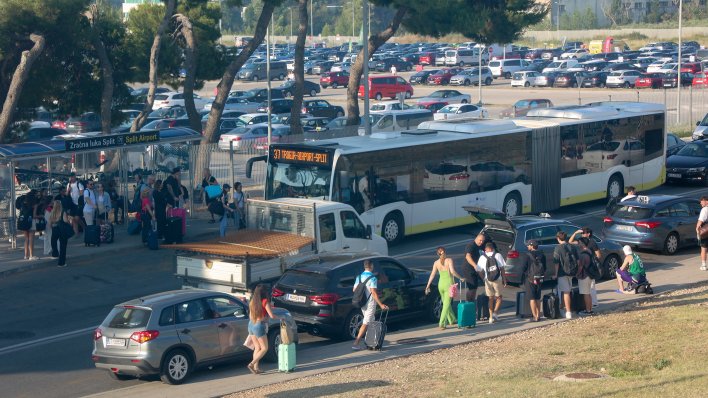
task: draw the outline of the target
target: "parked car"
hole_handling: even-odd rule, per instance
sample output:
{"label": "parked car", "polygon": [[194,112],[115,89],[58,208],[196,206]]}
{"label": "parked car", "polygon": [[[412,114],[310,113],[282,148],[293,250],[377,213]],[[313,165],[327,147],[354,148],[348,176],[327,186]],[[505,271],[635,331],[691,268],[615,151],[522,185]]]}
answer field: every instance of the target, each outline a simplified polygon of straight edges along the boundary
{"label": "parked car", "polygon": [[[273,286],[271,296],[276,307],[285,309],[291,313],[299,328],[311,334],[337,338],[352,339],[356,337],[363,320],[362,310],[352,306],[353,287],[356,277],[363,272],[363,262],[368,259],[374,263],[374,272],[378,280],[378,291],[383,303],[389,307],[388,322],[396,322],[424,317],[434,321],[440,318],[441,306],[439,295],[425,294],[425,289],[430,273],[427,271],[411,269],[392,257],[359,254],[344,256],[326,256],[319,260],[306,262],[287,269],[282,276]],[[345,234],[366,234],[366,228],[362,225],[353,224],[350,231],[336,231]]]}
{"label": "parked car", "polygon": [[[419,57],[419,61],[420,65],[435,65],[436,63],[436,53],[434,52],[422,52]],[[444,63],[444,58],[443,61]]]}
{"label": "parked car", "polygon": [[512,79],[513,73],[523,70],[529,66],[529,62],[525,60],[519,59],[509,59],[505,60],[498,60],[490,61],[488,65],[495,79],[501,77],[508,79]]}
{"label": "parked car", "polygon": [[669,156],[676,154],[681,148],[683,148],[686,144],[686,142],[676,135],[672,133],[667,133],[667,148],[666,152],[667,160]]}
{"label": "parked car", "polygon": [[607,75],[610,73],[602,71],[595,71],[593,72],[588,72],[587,77],[583,80],[582,87],[584,88],[601,87],[605,87]]}
{"label": "parked car", "polygon": [[331,105],[328,101],[324,100],[304,100],[302,104],[302,113],[307,113],[312,115],[316,117],[327,117],[331,119],[345,115],[344,109],[340,106],[335,105]]}
{"label": "parked car", "polygon": [[426,164],[423,179],[423,188],[426,192],[431,193],[468,192],[471,182],[471,177],[467,165],[450,162],[444,162],[442,163]]}
{"label": "parked car", "polygon": [[468,94],[464,94],[457,90],[442,89],[444,90],[437,90],[425,97],[421,98],[416,102],[421,103],[421,102],[440,101],[444,101],[450,104],[457,103],[469,103],[471,100],[471,96]]}
{"label": "parked car", "polygon": [[[413,97],[413,87],[403,78],[399,76],[369,76],[369,98],[380,100],[384,97],[388,97],[394,100],[401,92],[406,99]],[[364,85],[360,84],[358,91],[358,96],[364,98]]]}
{"label": "parked car", "polygon": [[553,87],[563,87],[567,88],[570,87],[575,88],[578,84],[576,74],[576,72],[559,72],[554,82]]}
{"label": "parked car", "polygon": [[534,71],[520,71],[514,73],[512,79],[510,83],[511,87],[524,87],[537,86],[538,79],[541,75],[541,73]]}
{"label": "parked car", "polygon": [[[249,310],[248,304],[228,294],[198,289],[189,289],[163,292],[122,303],[114,307],[93,334],[92,360],[97,368],[106,370],[115,379],[122,380],[148,375],[159,374],[162,381],[169,384],[181,384],[198,368],[220,362],[249,358],[253,352],[243,345],[244,336],[248,335]],[[280,341],[280,319],[266,318],[269,326],[268,336],[269,348],[266,358],[271,361],[277,361],[277,348]],[[291,315],[284,308],[273,308],[274,312],[294,331],[297,327]]]}
{"label": "parked car", "polygon": [[[255,150],[259,144],[263,143],[257,139],[267,139],[268,131],[267,117],[265,122],[260,122],[239,127],[221,135],[218,142],[218,149],[225,151],[229,151],[231,147],[230,143],[233,142],[233,150],[239,152]],[[289,134],[289,126],[281,124],[271,123],[271,135],[284,135]]]}
{"label": "parked car", "polygon": [[447,105],[448,105],[448,102],[442,101],[426,101],[422,102],[418,102],[415,107],[419,108],[420,109],[425,109],[429,110],[434,113],[435,113],[442,108]]}
{"label": "parked car", "polygon": [[692,139],[695,140],[706,138],[707,135],[708,137],[708,113],[707,113],[702,120],[696,122],[696,128],[692,134]]}
{"label": "parked car", "polygon": [[139,131],[158,130],[162,130],[170,128],[179,127],[190,127],[189,119],[185,118],[169,118],[165,119],[158,119],[148,123],[143,126]]}
{"label": "parked car", "polygon": [[[309,94],[310,97],[313,97],[320,93],[321,89],[319,84],[312,82],[308,80],[304,80],[303,89],[303,94]],[[288,80],[276,88],[278,88],[281,91],[284,97],[287,98],[292,97],[295,89],[294,87],[296,81],[292,80]]]}
{"label": "parked car", "polygon": [[[244,99],[249,102],[259,104],[264,101],[268,100],[268,90],[265,88],[254,88],[256,89],[247,90],[245,94],[238,98]],[[271,89],[270,98],[273,99],[284,98],[283,91],[279,89],[275,88]]]}
{"label": "parked car", "polygon": [[708,76],[705,72],[701,72],[695,74],[692,81],[692,85],[697,88],[708,88]]}
{"label": "parked car", "polygon": [[[465,210],[485,221],[485,225],[482,231],[494,241],[497,246],[499,253],[505,257],[507,266],[505,272],[507,281],[512,284],[521,284],[522,271],[528,251],[526,243],[530,240],[536,240],[539,244],[539,250],[545,255],[547,267],[545,277],[546,282],[553,280],[555,270],[553,266],[553,252],[558,244],[556,237],[557,232],[562,231],[566,232],[569,237],[581,227],[567,220],[528,215],[507,217],[503,214],[495,212],[491,214],[487,209],[465,206]],[[608,239],[603,239],[594,234],[593,238],[600,249],[603,278],[613,278],[624,257],[621,245]]]}
{"label": "parked car", "polygon": [[635,82],[635,88],[649,88],[656,89],[662,86],[663,82],[664,74],[658,73],[643,73]]}
{"label": "parked car", "polygon": [[554,61],[547,65],[543,70],[543,72],[567,72],[574,68],[583,68],[579,64],[578,60],[574,59],[569,59],[563,60]]}
{"label": "parked car", "polygon": [[[254,96],[252,97],[228,97],[225,102],[224,107],[224,111],[237,111],[241,112],[246,113],[256,112],[261,103],[251,101],[259,97]],[[211,111],[212,106],[213,102],[209,102],[205,104],[203,109],[207,111]]]}
{"label": "parked car", "polygon": [[681,66],[681,72],[687,72],[693,74],[697,73],[702,72],[702,64],[699,62],[691,62],[687,63],[682,63]]}
{"label": "parked car", "polygon": [[[672,88],[677,87],[679,78],[677,73],[669,73],[665,74],[662,80],[662,86],[665,88]],[[681,72],[680,76],[680,80],[681,86],[691,86],[693,79],[693,75],[688,72]]]}
{"label": "parked car", "polygon": [[545,72],[547,73],[542,73],[537,79],[537,86],[540,87],[553,87],[553,85],[558,74],[558,72]]}
{"label": "parked car", "polygon": [[397,100],[393,100],[389,101],[383,101],[374,103],[370,105],[370,111],[381,111],[400,110],[409,109],[413,107],[410,105],[405,103],[401,104],[401,101]]}
{"label": "parked car", "polygon": [[351,68],[352,64],[351,62],[343,62],[339,63],[334,63],[330,69],[330,72],[345,72],[349,73]]}
{"label": "parked car", "polygon": [[[101,123],[100,114],[92,112],[87,112],[82,114],[78,116],[71,117],[66,120],[64,129],[65,129],[67,133],[83,133],[101,130]],[[53,124],[52,127],[56,127]]]}
{"label": "parked car", "polygon": [[327,72],[322,74],[320,78],[320,85],[323,89],[330,87],[334,89],[340,87],[348,87],[349,79],[349,73],[344,71],[340,71],[338,72]]}
{"label": "parked car", "polygon": [[574,48],[568,50],[560,55],[560,59],[581,58],[587,54],[589,53],[587,49],[581,48]]}
{"label": "parked car", "polygon": [[[270,111],[272,114],[285,113],[290,111],[292,107],[293,103],[293,99],[275,99],[271,100],[270,105]],[[263,101],[258,107],[257,112],[267,113],[269,107],[267,101]]]}
{"label": "parked car", "polygon": [[628,88],[634,86],[641,73],[635,70],[623,70],[611,72],[608,76],[606,82],[606,87],[616,88],[621,87]]}
{"label": "parked car", "polygon": [[392,66],[395,66],[397,71],[412,71],[413,65],[411,62],[405,61],[397,57],[388,57],[390,58],[385,58],[377,62],[375,69],[380,72],[386,72],[390,71]]}
{"label": "parked car", "polygon": [[[170,92],[168,93],[158,94],[154,96],[153,110],[161,108],[168,108],[176,106],[185,107],[185,100],[184,93],[176,92]],[[196,109],[201,109],[208,101],[204,99],[197,94],[193,94],[194,102]]]}
{"label": "parked car", "polygon": [[63,129],[54,128],[50,127],[34,127],[36,128],[31,128],[24,133],[23,137],[23,141],[38,141],[51,140],[53,137],[69,133]]}
{"label": "parked car", "polygon": [[427,85],[446,85],[450,83],[450,79],[462,69],[456,68],[448,68],[439,70],[435,73],[428,76],[427,81]]}
{"label": "parked car", "polygon": [[328,125],[331,119],[324,117],[310,117],[301,119],[303,127],[304,132],[321,131],[328,131]]}
{"label": "parked car", "polygon": [[427,78],[438,71],[437,69],[429,69],[431,70],[426,70],[417,72],[410,76],[410,83],[411,85],[416,84],[426,84],[427,82]]}
{"label": "parked car", "polygon": [[519,117],[524,116],[531,110],[537,108],[548,108],[553,106],[552,100],[547,99],[523,99],[517,101],[512,107],[504,109],[500,112],[500,118]]}
{"label": "parked car", "polygon": [[439,110],[433,115],[435,120],[443,120],[463,118],[489,118],[488,112],[485,108],[470,104],[462,104],[453,104],[447,105]]}
{"label": "parked car", "polygon": [[491,85],[493,78],[491,71],[488,67],[482,67],[481,78],[479,68],[474,68],[466,69],[461,71],[450,79],[450,85],[461,85],[468,86],[472,84],[479,85],[480,80],[485,85]]}
{"label": "parked car", "polygon": [[695,224],[701,210],[701,206],[698,200],[679,196],[655,194],[629,199],[618,203],[611,208],[603,220],[603,237],[623,245],[628,245],[643,249],[658,250],[667,255],[673,255],[682,247],[696,247],[698,242],[695,230]]}
{"label": "parked car", "polygon": [[708,142],[701,140],[697,140],[688,143],[675,154],[667,158],[666,165],[666,181],[669,183],[698,183],[702,185],[708,185]]}
{"label": "parked car", "polygon": [[312,68],[311,72],[315,75],[321,75],[322,73],[329,72],[333,64],[334,66],[334,61],[331,61],[327,60],[325,61],[320,61],[315,64]]}

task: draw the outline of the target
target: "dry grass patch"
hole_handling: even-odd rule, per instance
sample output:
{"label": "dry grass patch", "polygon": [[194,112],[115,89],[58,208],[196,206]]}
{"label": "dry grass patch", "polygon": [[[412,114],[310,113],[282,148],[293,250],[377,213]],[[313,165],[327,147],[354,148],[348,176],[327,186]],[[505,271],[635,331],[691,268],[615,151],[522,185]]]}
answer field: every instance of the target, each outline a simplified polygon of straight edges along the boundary
{"label": "dry grass patch", "polygon": [[[703,285],[657,297],[610,314],[555,324],[484,341],[309,377],[235,394],[231,397],[339,396],[344,397],[451,397],[635,397],[657,396],[664,397],[706,397],[708,389],[708,285]],[[566,383],[551,381],[555,376],[574,372],[590,372],[603,374],[611,377],[580,383]]]}

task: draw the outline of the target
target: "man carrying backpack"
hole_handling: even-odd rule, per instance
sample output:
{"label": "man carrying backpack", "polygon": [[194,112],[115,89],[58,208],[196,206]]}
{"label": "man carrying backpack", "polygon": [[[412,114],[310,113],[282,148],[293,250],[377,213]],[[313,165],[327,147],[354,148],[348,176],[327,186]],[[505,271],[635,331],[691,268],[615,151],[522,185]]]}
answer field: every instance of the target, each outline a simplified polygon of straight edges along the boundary
{"label": "man carrying backpack", "polygon": [[[357,277],[354,284],[353,289],[354,294],[353,301],[354,306],[359,306],[363,314],[363,321],[356,338],[352,347],[353,350],[361,350],[360,341],[365,335],[370,322],[374,321],[375,317],[376,303],[383,310],[387,310],[388,306],[384,305],[381,301],[377,292],[377,279],[373,272],[373,263],[369,260],[364,260],[364,272]],[[366,296],[366,300],[362,299]],[[357,288],[361,285],[361,288]]]}
{"label": "man carrying backpack", "polygon": [[557,281],[557,286],[562,296],[566,311],[565,315],[566,319],[572,319],[571,295],[572,279],[577,273],[578,269],[578,254],[575,245],[568,244],[568,238],[567,233],[563,231],[559,231],[556,235],[557,240],[559,244],[554,250],[553,259],[555,270],[554,274]]}
{"label": "man carrying backpack", "polygon": [[505,276],[503,270],[506,265],[504,260],[500,253],[495,251],[493,243],[489,242],[485,244],[484,253],[479,258],[477,265],[477,270],[484,281],[486,294],[489,298],[489,313],[490,311],[489,323],[491,324],[498,320],[498,313],[501,307],[502,299],[502,289],[506,284]]}
{"label": "man carrying backpack", "polygon": [[596,276],[593,259],[595,255],[588,248],[582,240],[578,244],[580,251],[578,257],[578,270],[576,276],[578,283],[578,288],[579,292],[583,297],[585,310],[579,311],[577,315],[581,316],[594,315],[592,309],[591,290],[591,286]]}
{"label": "man carrying backpack", "polygon": [[532,239],[527,242],[528,253],[525,262],[522,266],[522,283],[525,290],[526,296],[529,300],[532,316],[531,321],[536,322],[540,321],[540,302],[542,294],[542,285],[546,269],[546,259],[544,253],[538,250],[539,245],[537,241]]}
{"label": "man carrying backpack", "polygon": [[[593,237],[593,232],[591,228],[586,226],[574,232],[569,239],[569,243],[574,244],[578,244],[578,242],[582,242],[593,255],[593,266],[599,269],[593,269],[596,271],[600,270],[599,266],[602,256],[600,249]],[[591,284],[591,290],[592,307],[597,307],[598,305],[596,286],[595,281],[601,279],[602,274],[598,275],[592,274],[594,275],[590,275],[593,280]],[[580,234],[579,238],[575,237]]]}

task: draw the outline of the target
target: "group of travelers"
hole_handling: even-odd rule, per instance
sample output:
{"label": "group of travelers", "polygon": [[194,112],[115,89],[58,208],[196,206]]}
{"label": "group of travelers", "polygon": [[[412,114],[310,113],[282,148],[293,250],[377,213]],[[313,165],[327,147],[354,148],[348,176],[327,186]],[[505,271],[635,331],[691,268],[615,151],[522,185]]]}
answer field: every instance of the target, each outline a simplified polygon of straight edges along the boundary
{"label": "group of travelers", "polygon": [[207,167],[203,172],[204,176],[201,183],[204,203],[206,204],[211,217],[210,223],[216,223],[215,216],[219,216],[219,229],[221,238],[225,236],[229,220],[232,220],[236,230],[244,228],[246,224],[246,209],[245,204],[248,197],[243,191],[243,185],[239,182],[234,182],[233,190],[233,195],[229,195],[232,188],[229,184],[224,184],[220,186],[216,178],[211,173]]}

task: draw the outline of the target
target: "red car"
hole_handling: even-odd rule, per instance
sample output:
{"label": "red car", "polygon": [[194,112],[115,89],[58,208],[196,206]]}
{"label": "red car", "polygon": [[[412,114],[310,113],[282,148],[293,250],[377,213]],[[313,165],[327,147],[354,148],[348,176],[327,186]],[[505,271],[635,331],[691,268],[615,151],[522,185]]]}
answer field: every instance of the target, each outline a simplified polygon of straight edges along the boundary
{"label": "red car", "polygon": [[694,63],[685,63],[681,65],[681,72],[688,72],[694,74],[698,73],[702,71],[702,67],[701,63],[697,62],[692,62]]}
{"label": "red car", "polygon": [[695,74],[693,79],[692,84],[695,87],[704,88],[708,88],[708,74],[702,72],[700,73]]}
{"label": "red car", "polygon": [[437,111],[447,105],[448,105],[448,103],[443,101],[426,101],[416,104],[416,108],[421,109],[427,109],[431,111],[433,112],[431,113],[437,113]]}
{"label": "red car", "polygon": [[663,73],[644,73],[636,80],[635,84],[635,88],[650,88],[654,89],[659,88],[662,86],[664,75]]}
{"label": "red car", "polygon": [[420,54],[418,62],[421,65],[435,65],[435,53],[429,52],[424,52]]}
{"label": "red car", "polygon": [[450,68],[448,69],[442,69],[435,73],[429,76],[427,80],[427,84],[431,85],[448,85],[451,79],[454,75],[458,74],[461,69],[459,68]]}
{"label": "red car", "polygon": [[344,87],[348,87],[349,77],[349,72],[339,71],[341,72],[326,72],[321,75],[320,81],[320,85],[323,89],[329,87],[336,89],[338,86]]}

